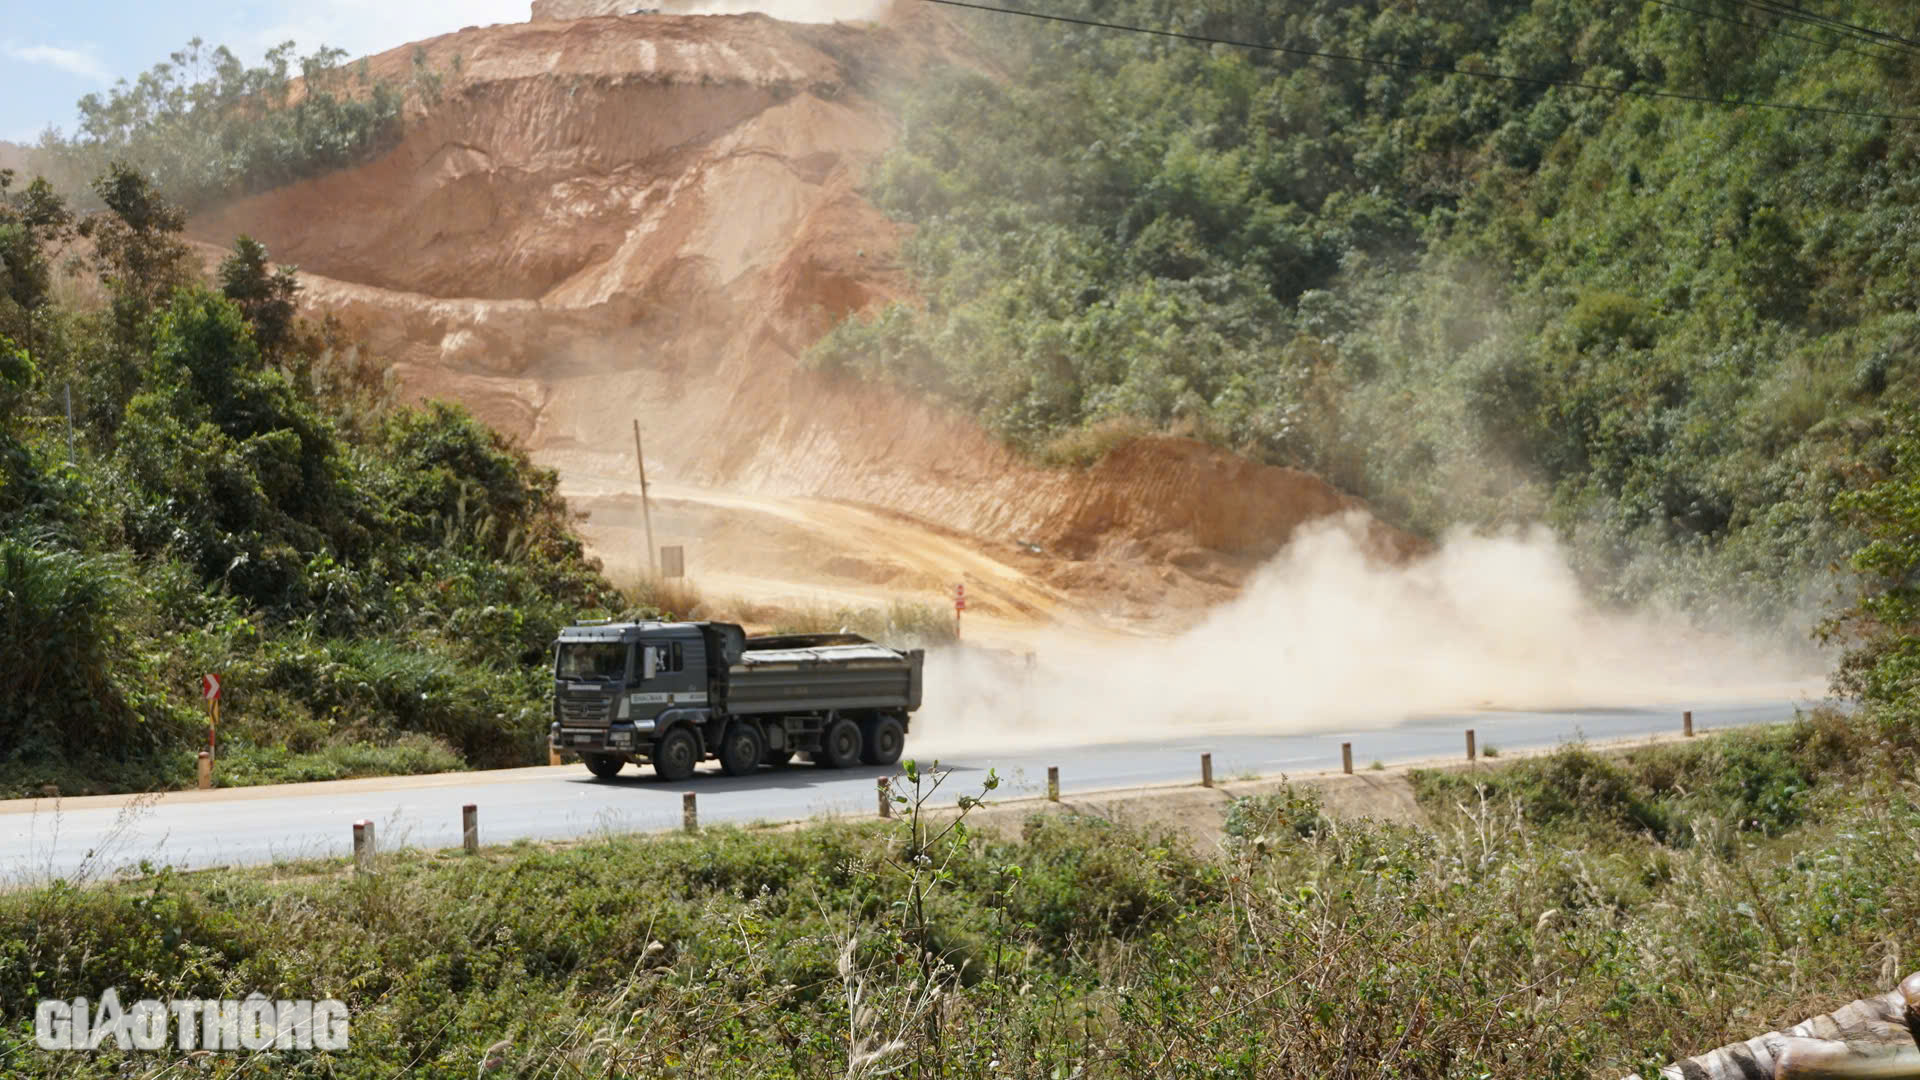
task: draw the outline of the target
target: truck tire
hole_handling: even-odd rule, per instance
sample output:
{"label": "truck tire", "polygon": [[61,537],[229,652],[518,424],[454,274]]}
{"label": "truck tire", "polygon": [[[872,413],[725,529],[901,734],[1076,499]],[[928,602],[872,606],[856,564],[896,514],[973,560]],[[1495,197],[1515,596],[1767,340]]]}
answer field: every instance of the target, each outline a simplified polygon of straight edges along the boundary
{"label": "truck tire", "polygon": [[587,754],[582,757],[590,772],[596,777],[602,779],[612,779],[624,768],[625,760],[619,756],[599,754]]}
{"label": "truck tire", "polygon": [[844,717],[835,720],[826,727],[821,737],[821,749],[813,755],[815,763],[829,768],[845,768],[859,763],[864,749],[864,741],[859,725]]}
{"label": "truck tire", "polygon": [[868,765],[883,766],[893,765],[900,760],[904,746],[904,727],[897,718],[889,715],[881,715],[869,720],[865,726],[862,761]]}
{"label": "truck tire", "polygon": [[674,728],[656,743],[652,756],[653,769],[660,779],[672,782],[685,780],[691,776],[701,755],[698,743],[692,732],[683,726]]}
{"label": "truck tire", "polygon": [[748,775],[757,772],[766,753],[764,738],[756,728],[747,723],[736,723],[729,726],[723,735],[717,752],[723,772],[730,776]]}

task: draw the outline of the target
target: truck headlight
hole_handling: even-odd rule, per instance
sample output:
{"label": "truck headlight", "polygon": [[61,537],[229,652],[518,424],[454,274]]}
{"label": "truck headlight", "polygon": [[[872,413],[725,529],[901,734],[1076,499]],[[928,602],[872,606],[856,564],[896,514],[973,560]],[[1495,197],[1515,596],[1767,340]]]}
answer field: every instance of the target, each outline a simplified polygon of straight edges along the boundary
{"label": "truck headlight", "polygon": [[633,722],[633,726],[636,731],[653,731],[656,727],[656,719],[651,718],[637,719]]}
{"label": "truck headlight", "polygon": [[611,738],[611,744],[617,747],[631,747],[633,740],[633,733],[628,731],[621,731],[612,733]]}

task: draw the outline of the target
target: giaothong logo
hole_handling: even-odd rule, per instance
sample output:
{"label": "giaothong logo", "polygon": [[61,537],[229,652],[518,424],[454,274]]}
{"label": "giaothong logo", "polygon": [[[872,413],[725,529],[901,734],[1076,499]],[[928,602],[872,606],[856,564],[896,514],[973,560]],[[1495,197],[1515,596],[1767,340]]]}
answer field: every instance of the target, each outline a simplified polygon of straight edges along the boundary
{"label": "giaothong logo", "polygon": [[349,1016],[346,1004],[337,1000],[275,1000],[256,994],[243,999],[208,999],[140,1000],[123,1008],[118,990],[109,988],[93,1004],[86,998],[39,1001],[35,1016],[35,1044],[44,1050],[99,1050],[111,1044],[122,1050],[155,1051],[175,1046],[180,1050],[318,1050],[343,1051],[349,1048]]}

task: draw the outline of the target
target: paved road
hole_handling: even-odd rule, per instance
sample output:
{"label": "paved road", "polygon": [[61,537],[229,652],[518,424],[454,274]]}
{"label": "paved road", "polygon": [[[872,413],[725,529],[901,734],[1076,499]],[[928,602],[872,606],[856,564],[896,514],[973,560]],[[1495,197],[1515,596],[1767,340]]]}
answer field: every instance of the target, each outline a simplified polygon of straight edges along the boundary
{"label": "paved road", "polygon": [[[729,778],[707,769],[686,783],[663,783],[631,766],[614,782],[596,782],[579,766],[170,794],[131,802],[123,797],[0,802],[0,882],[20,884],[59,875],[95,878],[143,860],[187,868],[349,854],[354,820],[373,820],[382,849],[403,843],[430,849],[458,846],[461,805],[478,803],[482,841],[489,844],[677,827],[683,791],[697,791],[702,822],[782,821],[829,814],[866,815],[873,813],[875,777],[894,771],[872,768],[831,771],[800,765],[751,777]],[[1061,766],[1063,793],[1197,781],[1198,754],[1211,751],[1217,780],[1337,770],[1342,741],[1354,742],[1356,767],[1462,756],[1464,728],[1476,728],[1480,744],[1507,750],[1548,747],[1576,739],[1603,741],[1677,731],[1678,708],[1549,711],[1495,712],[1414,718],[1387,729],[1287,735],[1223,736],[952,757],[951,797],[975,791],[990,767],[1006,781],[995,797],[1041,794],[1047,765]],[[1695,709],[1696,729],[1704,731],[1791,719],[1796,703],[1775,701]]]}

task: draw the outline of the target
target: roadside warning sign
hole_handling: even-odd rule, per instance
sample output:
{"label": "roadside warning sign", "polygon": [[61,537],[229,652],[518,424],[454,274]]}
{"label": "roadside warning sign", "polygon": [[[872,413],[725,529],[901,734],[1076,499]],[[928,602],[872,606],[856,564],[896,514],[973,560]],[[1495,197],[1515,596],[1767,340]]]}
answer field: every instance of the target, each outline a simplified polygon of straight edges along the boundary
{"label": "roadside warning sign", "polygon": [[221,676],[209,673],[203,676],[202,687],[203,698],[210,702],[218,700],[221,693]]}

